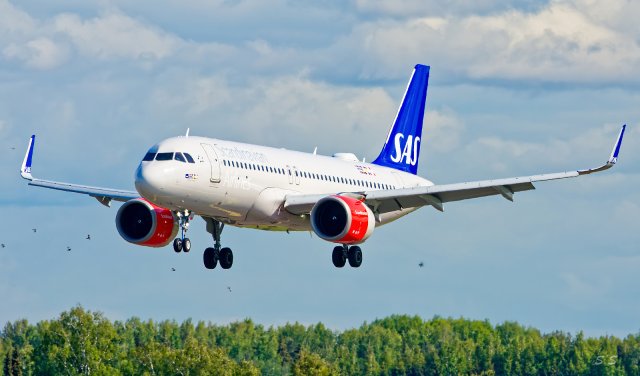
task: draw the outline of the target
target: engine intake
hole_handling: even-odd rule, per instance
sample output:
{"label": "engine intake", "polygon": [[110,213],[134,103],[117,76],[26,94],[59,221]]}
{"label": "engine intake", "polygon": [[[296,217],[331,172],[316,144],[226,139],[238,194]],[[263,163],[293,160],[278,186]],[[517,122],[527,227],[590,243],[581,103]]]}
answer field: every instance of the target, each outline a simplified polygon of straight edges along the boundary
{"label": "engine intake", "polygon": [[346,244],[358,244],[364,242],[372,233],[375,226],[375,220],[372,211],[360,200],[345,196],[336,195],[325,197],[319,200],[314,206],[311,212],[311,224],[314,231],[319,237],[325,240],[337,243]]}
{"label": "engine intake", "polygon": [[116,218],[116,227],[121,237],[128,242],[139,245],[153,247],[163,247],[170,243],[176,236],[178,232],[178,221],[175,215],[171,210],[160,207],[153,204],[144,199],[140,198],[128,201],[122,205],[118,211]]}

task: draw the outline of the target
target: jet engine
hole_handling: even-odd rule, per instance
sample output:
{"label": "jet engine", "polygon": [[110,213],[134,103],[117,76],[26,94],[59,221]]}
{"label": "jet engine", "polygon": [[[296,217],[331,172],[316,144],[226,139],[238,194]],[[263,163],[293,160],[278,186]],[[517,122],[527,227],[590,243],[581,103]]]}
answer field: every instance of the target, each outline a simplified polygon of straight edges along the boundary
{"label": "jet engine", "polygon": [[319,200],[312,209],[311,214],[311,224],[314,231],[322,239],[333,242],[343,244],[358,244],[364,242],[373,232],[375,225],[374,215],[367,205],[360,200],[345,196],[335,195],[325,197]]}
{"label": "jet engine", "polygon": [[118,211],[116,218],[116,224],[118,232],[122,238],[131,243],[144,246],[155,247],[163,247],[170,243],[176,236],[179,230],[178,219],[172,211],[155,205],[142,198],[139,198],[128,201],[122,205]]}

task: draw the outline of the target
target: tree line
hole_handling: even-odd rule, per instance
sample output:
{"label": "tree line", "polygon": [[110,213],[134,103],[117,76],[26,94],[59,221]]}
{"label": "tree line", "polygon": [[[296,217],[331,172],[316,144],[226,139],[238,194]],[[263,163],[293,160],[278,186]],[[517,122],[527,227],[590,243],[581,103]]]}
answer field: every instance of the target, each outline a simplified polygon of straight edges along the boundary
{"label": "tree line", "polygon": [[574,335],[558,331],[543,335],[539,330],[508,322],[494,326],[487,321],[435,317],[427,321],[417,316],[395,315],[343,331],[333,331],[320,323],[308,326],[295,323],[277,327],[265,327],[248,320],[223,325],[187,320],[183,322],[132,319],[112,322],[101,313],[89,311],[78,306],[64,312],[56,319],[30,324],[26,319],[7,323],[0,333],[0,358],[4,375],[316,375],[640,375],[640,333],[622,339],[612,336],[588,338],[581,333]]}

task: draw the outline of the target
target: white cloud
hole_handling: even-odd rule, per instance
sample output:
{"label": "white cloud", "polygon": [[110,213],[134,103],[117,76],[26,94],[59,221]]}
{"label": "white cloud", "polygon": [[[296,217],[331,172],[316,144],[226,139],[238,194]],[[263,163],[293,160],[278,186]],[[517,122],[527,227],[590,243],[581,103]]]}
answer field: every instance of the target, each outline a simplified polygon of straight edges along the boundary
{"label": "white cloud", "polygon": [[496,14],[484,15],[425,17],[425,13],[413,18],[397,20],[376,20],[358,25],[349,37],[341,43],[364,57],[364,75],[385,78],[402,76],[407,61],[427,63],[456,77],[461,75],[476,79],[511,80],[569,83],[604,83],[626,84],[630,82],[638,83],[637,67],[640,63],[640,47],[637,42],[640,33],[636,30],[631,34],[627,28],[618,29],[616,24],[592,17],[592,9],[606,2],[595,1],[588,5],[557,1],[537,11],[506,10]]}
{"label": "white cloud", "polygon": [[162,59],[172,54],[180,43],[180,39],[159,29],[144,24],[126,15],[116,12],[109,12],[104,15],[87,20],[83,20],[79,16],[72,14],[65,14],[56,17],[54,21],[54,30],[67,35],[71,40],[79,52],[87,56],[99,59],[122,58],[136,59],[145,58]]}
{"label": "white cloud", "polygon": [[37,38],[22,44],[11,44],[4,48],[2,52],[5,57],[9,59],[17,59],[25,62],[28,67],[43,70],[51,69],[59,66],[67,60],[68,56],[68,51],[63,44],[57,44],[49,38]]}
{"label": "white cloud", "polygon": [[297,140],[294,145],[308,148],[310,140],[317,145],[326,145],[336,149],[321,151],[326,153],[353,149],[353,140],[357,140],[358,152],[364,153],[370,138],[374,139],[375,149],[382,145],[385,132],[393,120],[397,104],[382,88],[357,88],[338,86],[311,80],[303,73],[296,75],[289,75],[251,80],[243,86],[231,85],[221,76],[203,76],[191,77],[180,83],[166,81],[167,86],[156,90],[153,96],[153,106],[160,113],[180,113],[188,115],[187,121],[203,124],[225,124],[225,132],[232,137],[242,137],[245,141],[260,142],[283,146],[282,139]]}
{"label": "white cloud", "polygon": [[[495,136],[478,138],[466,145],[466,151],[471,155],[482,155],[488,160],[494,161],[491,169],[497,172],[508,172],[514,165],[519,167],[543,164],[547,166],[555,166],[559,169],[570,167],[579,168],[595,167],[601,163],[605,162],[613,145],[620,125],[607,125],[592,127],[583,131],[571,138],[561,139],[546,139],[539,142],[532,142],[519,139],[508,139]],[[627,143],[622,151],[634,148]],[[577,163],[592,163],[592,165],[574,165]],[[624,140],[629,141],[629,133]]]}
{"label": "white cloud", "polygon": [[381,15],[390,16],[411,17],[417,14],[465,14],[473,12],[488,12],[495,11],[502,8],[514,7],[515,1],[508,2],[492,0],[459,0],[454,2],[445,0],[356,0],[355,4],[358,10],[362,12],[371,12]]}
{"label": "white cloud", "polygon": [[37,26],[37,21],[25,12],[20,10],[14,6],[7,0],[0,0],[0,37],[10,37],[16,35],[26,34],[32,32]]}
{"label": "white cloud", "polygon": [[451,110],[447,109],[441,111],[427,110],[424,118],[423,145],[442,153],[449,152],[455,149],[459,146],[461,134],[464,132],[464,124]]}
{"label": "white cloud", "polygon": [[[27,67],[44,70],[58,67],[69,59],[70,49],[77,51],[83,57],[96,60],[117,59],[139,60],[146,63],[172,56],[180,46],[186,44],[183,40],[158,28],[143,23],[118,11],[107,11],[96,17],[84,19],[75,14],[68,13],[58,15],[43,21],[39,21],[7,2],[0,0],[0,41],[5,41],[5,46],[2,50],[2,55],[7,59],[23,61]],[[196,51],[201,46],[196,46]]]}
{"label": "white cloud", "polygon": [[177,87],[162,87],[157,89],[153,94],[152,100],[154,104],[160,110],[166,110],[183,112],[189,116],[194,117],[220,110],[228,106],[233,104],[233,99],[229,92],[229,88],[225,79],[218,76],[210,76],[208,77],[190,77]]}
{"label": "white cloud", "polygon": [[[21,36],[8,38],[4,57],[20,58],[31,68],[46,69],[57,66],[68,60],[69,50],[77,51],[81,58],[103,60],[114,59],[133,60],[149,67],[170,56],[202,67],[204,61],[237,70],[249,68],[267,74],[280,74],[281,70],[298,71],[303,66],[330,79],[359,78],[400,78],[406,76],[407,67],[417,62],[430,64],[442,76],[455,79],[492,80],[503,82],[526,82],[586,84],[601,83],[619,85],[638,84],[640,80],[636,67],[640,65],[640,27],[635,26],[631,16],[640,6],[625,0],[563,0],[541,5],[532,10],[515,5],[505,6],[493,0],[457,3],[453,12],[431,11],[435,8],[446,8],[442,2],[358,0],[350,31],[341,33],[320,45],[294,47],[275,38],[249,38],[229,45],[212,38],[194,41],[181,38],[177,34],[131,16],[119,10],[102,11],[98,16],[87,18],[72,13],[60,14],[40,22],[5,1],[0,2],[0,8],[12,17],[0,15],[0,35]],[[216,4],[213,8],[221,12],[238,12],[238,6]],[[358,20],[358,11],[379,13],[379,17],[363,21]],[[262,7],[242,2],[241,7],[247,11]],[[387,18],[388,14],[403,14],[404,18]],[[479,10],[492,10],[485,13],[471,13]]]}

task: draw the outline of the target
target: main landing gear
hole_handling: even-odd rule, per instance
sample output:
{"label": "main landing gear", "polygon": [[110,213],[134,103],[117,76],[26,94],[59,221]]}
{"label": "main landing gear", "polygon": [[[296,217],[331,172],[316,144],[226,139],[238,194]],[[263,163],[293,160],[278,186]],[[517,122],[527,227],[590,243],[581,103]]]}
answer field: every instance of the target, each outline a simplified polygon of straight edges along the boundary
{"label": "main landing gear", "polygon": [[362,252],[360,246],[349,246],[345,244],[345,245],[335,247],[332,254],[332,259],[334,266],[340,268],[344,267],[348,259],[348,261],[350,266],[355,268],[359,267],[362,263]]}
{"label": "main landing gear", "polygon": [[185,236],[188,230],[190,220],[193,219],[193,215],[189,213],[189,211],[185,209],[184,212],[177,212],[176,214],[179,220],[179,224],[181,231],[181,236],[174,239],[173,244],[174,251],[177,253],[183,251],[186,253],[190,251],[191,247],[191,243],[190,239]]}
{"label": "main landing gear", "polygon": [[214,269],[217,265],[219,261],[221,268],[226,269],[232,268],[233,260],[233,253],[231,249],[226,247],[222,249],[220,240],[222,231],[224,227],[224,223],[211,218],[204,218],[207,223],[207,231],[212,234],[214,241],[214,247],[206,248],[203,255],[203,260],[204,264],[207,269]]}

